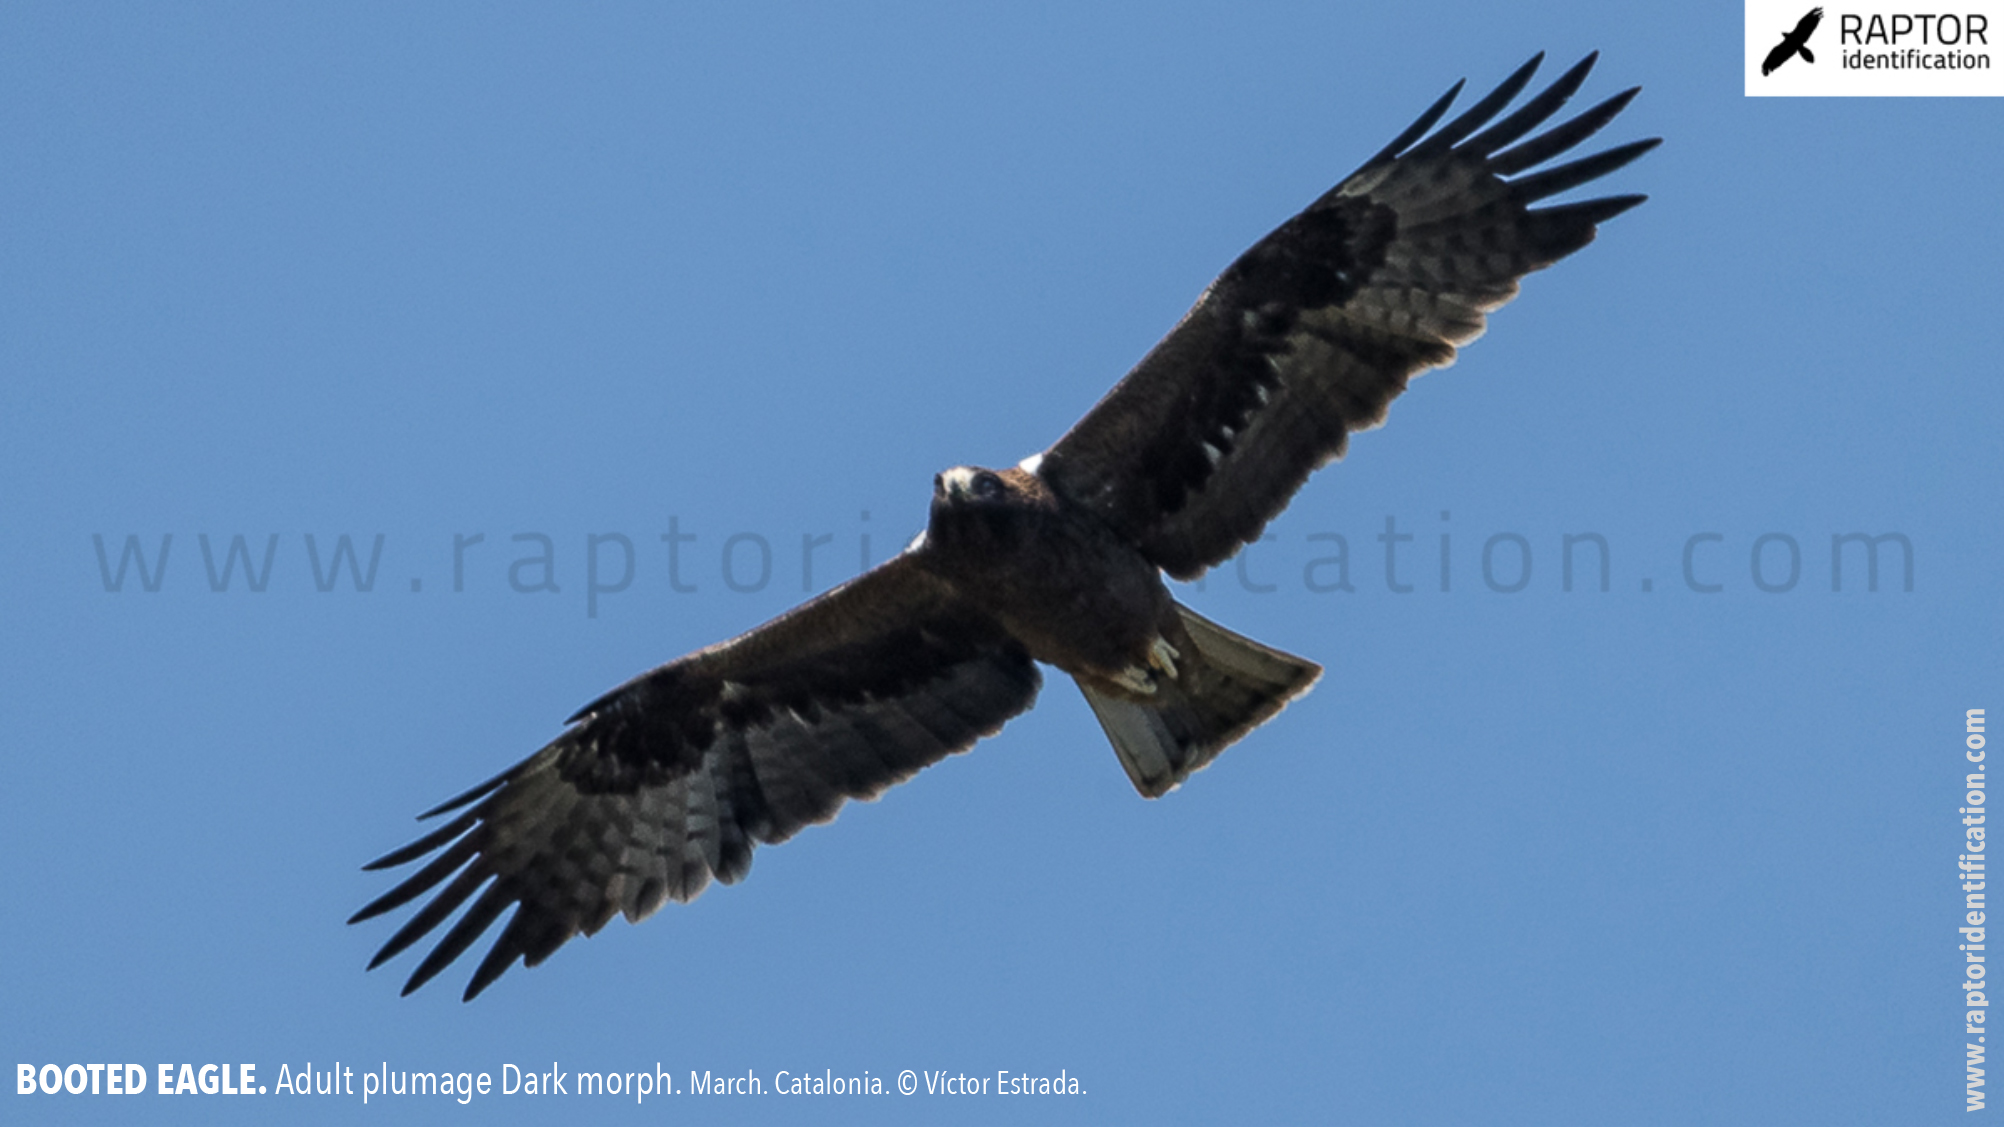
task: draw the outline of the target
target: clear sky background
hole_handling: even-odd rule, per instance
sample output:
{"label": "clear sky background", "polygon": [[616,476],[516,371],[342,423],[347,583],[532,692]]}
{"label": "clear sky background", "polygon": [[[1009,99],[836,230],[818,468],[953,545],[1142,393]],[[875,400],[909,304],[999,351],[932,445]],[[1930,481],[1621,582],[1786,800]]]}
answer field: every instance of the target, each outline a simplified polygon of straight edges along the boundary
{"label": "clear sky background", "polygon": [[[1081,1097],[550,1098],[93,1097],[0,1095],[8,1122],[604,1122],[1946,1124],[1963,1116],[1959,854],[1964,709],[1999,709],[2001,129],[1995,101],[1745,100],[1739,5],[1328,5],[692,6],[8,6],[0,15],[0,830],[0,1064],[252,1061],[268,1086],[283,1065],[493,1073],[502,1068],[733,1074],[1021,1073],[1081,1077]],[[1139,800],[1067,679],[997,738],[758,857],[748,881],[579,942],[462,1005],[470,959],[400,1000],[414,956],[362,973],[397,921],[343,922],[388,883],[359,865],[414,836],[414,814],[534,752],[576,707],[640,670],[745,629],[893,551],[922,526],[932,473],[956,463],[1008,464],[1052,441],[1142,355],[1232,257],[1359,164],[1459,77],[1485,89],[1541,48],[1549,76],[1592,48],[1604,53],[1578,104],[1644,85],[1602,143],[1662,135],[1667,143],[1605,184],[1653,198],[1525,290],[1453,368],[1428,375],[1270,528],[1272,538],[1186,596],[1207,615],[1328,666],[1317,690],[1163,801]],[[630,584],[592,599],[588,537],[619,533],[636,549]],[[1903,535],[1914,568],[1886,541],[1875,593],[1855,544],[1833,592],[1833,535]],[[218,571],[238,535],[266,580],[213,591],[201,537]],[[345,534],[374,584],[315,580]],[[1563,538],[1593,533],[1609,546],[1608,590],[1586,545],[1565,588]],[[538,536],[549,538],[554,591],[518,592]],[[106,590],[129,535],[155,571]],[[619,585],[620,542],[599,540],[598,586]]]}

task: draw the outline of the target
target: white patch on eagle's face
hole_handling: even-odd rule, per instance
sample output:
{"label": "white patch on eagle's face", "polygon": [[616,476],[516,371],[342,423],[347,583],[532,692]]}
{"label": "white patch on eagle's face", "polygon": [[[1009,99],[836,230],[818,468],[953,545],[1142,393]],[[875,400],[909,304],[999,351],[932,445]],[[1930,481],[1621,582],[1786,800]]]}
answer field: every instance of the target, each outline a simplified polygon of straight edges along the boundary
{"label": "white patch on eagle's face", "polygon": [[1018,463],[1018,467],[1028,474],[1037,475],[1044,457],[1043,453],[1040,452],[1029,456]]}
{"label": "white patch on eagle's face", "polygon": [[1008,488],[994,471],[974,467],[960,466],[945,471],[935,479],[936,499],[957,503],[970,502],[985,503],[999,500],[1007,494]]}
{"label": "white patch on eagle's face", "polygon": [[970,492],[975,471],[969,467],[962,466],[946,470],[940,477],[939,489],[949,496],[958,497],[965,496]]}

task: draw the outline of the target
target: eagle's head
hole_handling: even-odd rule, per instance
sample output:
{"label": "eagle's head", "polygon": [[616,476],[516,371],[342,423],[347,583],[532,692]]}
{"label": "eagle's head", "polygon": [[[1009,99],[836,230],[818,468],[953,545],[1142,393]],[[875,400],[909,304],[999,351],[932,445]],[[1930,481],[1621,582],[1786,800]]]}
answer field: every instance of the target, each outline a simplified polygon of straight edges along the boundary
{"label": "eagle's head", "polygon": [[1020,469],[1000,471],[962,465],[935,475],[927,542],[951,553],[956,550],[988,555],[1020,547],[1043,510],[1050,494],[1035,477]]}
{"label": "eagle's head", "polygon": [[936,514],[942,505],[984,505],[1005,502],[1010,489],[1001,473],[979,467],[961,466],[949,469],[935,476],[933,506]]}

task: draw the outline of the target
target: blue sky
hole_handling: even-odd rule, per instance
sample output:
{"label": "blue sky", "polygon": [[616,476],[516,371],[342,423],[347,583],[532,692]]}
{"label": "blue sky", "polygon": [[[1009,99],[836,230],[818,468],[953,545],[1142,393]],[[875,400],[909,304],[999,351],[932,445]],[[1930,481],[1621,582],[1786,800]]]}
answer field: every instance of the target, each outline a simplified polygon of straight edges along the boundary
{"label": "blue sky", "polygon": [[[286,1067],[669,1072],[1067,1074],[1085,1095],[659,1099],[269,1097],[4,1095],[9,1122],[681,1121],[686,1122],[1938,1123],[1964,1115],[1960,853],[1964,712],[1999,700],[2000,107],[1980,100],[1745,100],[1739,6],[1395,5],[734,6],[380,7],[9,5],[0,24],[0,681],[9,783],[0,793],[0,1057],[17,1064],[252,1062],[267,1085]],[[1458,77],[1485,88],[1541,48],[1560,66],[1601,49],[1585,99],[1645,87],[1606,139],[1667,138],[1607,186],[1653,197],[1526,289],[1453,368],[1431,374],[1300,494],[1265,542],[1185,596],[1207,615],[1328,667],[1318,689],[1164,801],[1139,800],[1064,678],[997,738],[759,857],[748,881],[577,943],[463,1006],[466,965],[400,1000],[412,959],[361,972],[394,924],[343,925],[386,881],[358,866],[412,836],[411,816],[533,752],[577,706],[636,672],[747,628],[895,550],[922,525],[931,474],[954,463],[1007,464],[1051,442],[1137,359],[1234,255],[1364,160]],[[1904,536],[1913,580],[1888,540],[1875,593],[1856,544],[1833,592],[1833,536]],[[211,589],[237,535],[265,580]],[[106,590],[129,535],[157,571]],[[373,577],[325,572],[343,534]]]}

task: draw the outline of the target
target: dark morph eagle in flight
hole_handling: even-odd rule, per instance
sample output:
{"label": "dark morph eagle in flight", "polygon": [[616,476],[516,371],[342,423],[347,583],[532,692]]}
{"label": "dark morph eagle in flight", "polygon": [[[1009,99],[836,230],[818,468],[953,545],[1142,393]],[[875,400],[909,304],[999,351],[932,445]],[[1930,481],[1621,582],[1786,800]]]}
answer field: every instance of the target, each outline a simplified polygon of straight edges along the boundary
{"label": "dark morph eagle in flight", "polygon": [[1813,64],[1815,60],[1813,54],[1807,47],[1807,42],[1820,23],[1824,10],[1817,6],[1801,18],[1793,30],[1784,34],[1783,40],[1769,52],[1762,64],[1762,75],[1766,76],[1781,66],[1798,52],[1807,63]]}
{"label": "dark morph eagle in flight", "polygon": [[1212,624],[1173,599],[1162,578],[1192,579],[1254,541],[1315,469],[1344,453],[1349,432],[1375,427],[1412,377],[1448,362],[1518,290],[1518,279],[1587,245],[1600,223],[1643,202],[1637,194],[1532,209],[1531,205],[1623,166],[1659,142],[1651,138],[1525,175],[1600,130],[1634,97],[1632,88],[1528,140],[1583,84],[1592,54],[1508,116],[1497,116],[1529,83],[1540,54],[1464,113],[1428,136],[1462,87],[1459,82],[1386,148],[1231,264],[1167,336],[1054,446],[1011,469],[952,468],[935,478],[927,529],[904,553],[762,626],[642,674],[581,709],[548,747],[422,817],[459,812],[434,832],[368,865],[372,871],[437,856],[352,918],[358,923],[438,890],[382,947],[370,967],[394,957],[473,901],[410,975],[405,994],[426,983],[516,905],[464,992],[471,1000],[516,961],[536,966],[577,933],[594,934],[617,913],[634,920],[747,874],[756,843],[778,843],[997,731],[1036,699],[1041,661],[1074,677],[1137,791],[1150,798],[1165,794],[1313,684],[1321,668]]}

